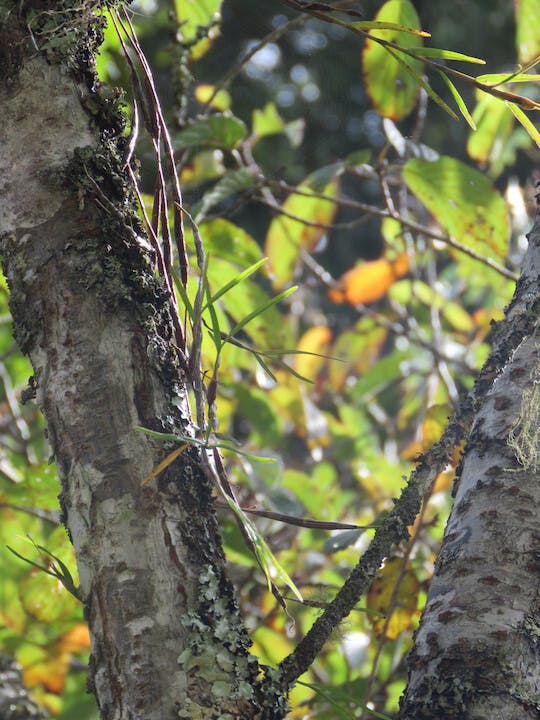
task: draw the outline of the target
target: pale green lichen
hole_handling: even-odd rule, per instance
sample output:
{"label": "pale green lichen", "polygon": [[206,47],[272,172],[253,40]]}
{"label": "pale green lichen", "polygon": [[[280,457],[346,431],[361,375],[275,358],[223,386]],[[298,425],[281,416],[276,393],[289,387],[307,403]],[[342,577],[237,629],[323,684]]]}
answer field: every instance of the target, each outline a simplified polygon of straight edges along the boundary
{"label": "pale green lichen", "polygon": [[[245,651],[245,640],[239,634],[239,620],[231,610],[220,590],[218,578],[213,567],[207,566],[199,575],[199,596],[201,600],[200,611],[189,611],[182,621],[185,628],[189,631],[188,646],[178,657],[178,662],[188,677],[188,696],[178,714],[179,718],[208,718],[212,708],[200,706],[189,694],[189,678],[206,681],[210,688],[210,702],[213,707],[220,706],[220,701],[253,700],[254,691],[249,679],[255,676],[253,670],[257,662],[255,658]],[[226,720],[228,713],[221,715],[222,720]]]}
{"label": "pale green lichen", "polygon": [[187,699],[185,703],[183,708],[178,712],[178,717],[187,720],[208,720],[208,709],[206,709],[196,703],[193,703],[191,700]]}
{"label": "pale green lichen", "polygon": [[509,446],[515,453],[516,459],[525,470],[536,472],[538,465],[538,452],[540,437],[540,358],[539,345],[536,349],[536,362],[531,374],[527,387],[523,390],[520,413],[510,431],[507,441]]}

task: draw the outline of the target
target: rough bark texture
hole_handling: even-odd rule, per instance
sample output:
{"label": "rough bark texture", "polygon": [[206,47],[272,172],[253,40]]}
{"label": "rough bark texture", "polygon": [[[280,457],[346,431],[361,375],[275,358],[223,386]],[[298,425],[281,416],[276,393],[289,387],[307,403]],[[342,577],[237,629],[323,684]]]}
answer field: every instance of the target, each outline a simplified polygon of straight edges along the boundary
{"label": "rough bark texture", "polygon": [[540,261],[540,213],[536,217],[523,272],[502,328],[505,334],[500,345],[515,343],[512,333],[522,333],[521,342],[498,372],[478,409],[455,492],[455,503],[446,531],[424,613],[409,662],[409,681],[400,712],[401,720],[494,720],[537,720],[540,716],[540,528],[537,511],[540,504],[539,442],[540,414],[540,330],[538,326]]}
{"label": "rough bark texture", "polygon": [[[33,363],[39,405],[43,410],[62,485],[62,515],[76,551],[81,586],[80,591],[92,637],[90,684],[105,720],[151,720],[261,717],[263,701],[257,679],[258,664],[248,653],[249,644],[225,570],[209,483],[201,468],[195,448],[188,449],[158,480],[141,487],[141,480],[167,455],[167,449],[133,428],[137,425],[163,432],[193,433],[178,359],[174,349],[167,295],[143,246],[122,159],[123,120],[114,100],[96,92],[91,59],[99,30],[90,17],[92,2],[54,2],[54,12],[46,13],[47,3],[41,2],[46,31],[30,40],[23,1],[0,3],[0,228],[4,268],[10,287],[16,339]],[[281,717],[285,703],[268,699],[263,717]],[[34,48],[35,39],[44,44],[47,56]]]}

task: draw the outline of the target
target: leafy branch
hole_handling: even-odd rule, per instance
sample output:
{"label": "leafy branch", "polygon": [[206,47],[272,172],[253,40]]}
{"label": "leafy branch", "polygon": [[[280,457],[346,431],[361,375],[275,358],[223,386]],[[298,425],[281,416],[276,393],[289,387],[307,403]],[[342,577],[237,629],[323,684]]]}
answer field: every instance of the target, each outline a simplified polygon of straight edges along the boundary
{"label": "leafy branch", "polygon": [[28,536],[28,540],[39,553],[43,553],[52,559],[52,561],[49,566],[42,565],[25,557],[10,546],[6,546],[11,553],[26,563],[36,568],[59,581],[69,593],[82,602],[83,600],[80,587],[76,585],[73,577],[69,569],[63,561],[42,545],[36,544],[32,538]]}
{"label": "leafy branch", "polygon": [[[282,0],[283,3],[296,10],[328,23],[335,24],[362,36],[366,40],[379,44],[423,87],[431,98],[453,117],[457,117],[442,98],[402,56],[402,54],[422,63],[444,77],[462,115],[470,125],[474,127],[470,114],[460,93],[450,80],[451,76],[485,93],[507,102],[515,116],[538,145],[540,138],[531,122],[524,122],[524,115],[515,112],[516,107],[527,111],[540,110],[540,103],[523,95],[500,89],[498,85],[512,81],[516,77],[520,77],[522,82],[534,82],[536,76],[523,74],[524,67],[504,78],[500,78],[493,85],[483,77],[474,77],[447,65],[443,66],[438,60],[460,61],[475,64],[485,64],[484,60],[457,52],[437,48],[415,47],[406,47],[376,34],[374,30],[392,30],[425,38],[431,35],[424,31],[388,22],[343,20],[338,15],[343,9],[324,3],[305,0]],[[532,68],[540,61],[538,57],[527,64],[526,69]]]}

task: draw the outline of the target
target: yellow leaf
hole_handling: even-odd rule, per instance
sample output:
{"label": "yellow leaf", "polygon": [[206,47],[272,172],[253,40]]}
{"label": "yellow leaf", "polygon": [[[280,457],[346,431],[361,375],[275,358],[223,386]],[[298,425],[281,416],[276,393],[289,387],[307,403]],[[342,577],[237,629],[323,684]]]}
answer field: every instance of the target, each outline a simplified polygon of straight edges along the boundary
{"label": "yellow leaf", "polygon": [[405,459],[409,459],[413,460],[426,451],[440,438],[446,426],[449,415],[451,411],[450,406],[446,404],[435,404],[428,408],[423,420],[420,433],[420,439],[414,441],[410,444],[402,451],[401,456]]}
{"label": "yellow leaf", "polygon": [[409,260],[407,254],[402,254],[392,261],[384,257],[373,261],[360,263],[350,271],[346,272],[338,282],[338,286],[329,292],[329,298],[334,302],[338,303],[346,301],[353,305],[360,304],[369,304],[382,298],[394,282],[408,272],[409,266]]}
{"label": "yellow leaf", "polygon": [[443,403],[430,406],[425,415],[422,426],[422,439],[424,450],[429,449],[441,436],[447,424],[451,409],[448,404]]}
{"label": "yellow leaf", "polygon": [[472,316],[472,320],[476,331],[475,338],[478,342],[484,340],[492,330],[492,321],[499,321],[503,319],[504,313],[499,309],[480,308],[474,312]]}
{"label": "yellow leaf", "polygon": [[141,485],[145,485],[162,472],[188,447],[188,443],[183,444],[174,450],[155,468],[142,480]]}
{"label": "yellow leaf", "polygon": [[39,648],[31,648],[25,645],[18,654],[17,658],[23,669],[22,675],[24,684],[30,688],[39,687],[43,687],[47,690],[54,693],[61,693],[64,689],[66,677],[69,667],[70,657],[70,653],[56,653],[48,654],[45,649]]}
{"label": "yellow leaf", "polygon": [[231,98],[229,93],[225,89],[220,89],[214,96],[215,86],[208,84],[199,84],[195,89],[195,97],[201,104],[205,105],[210,101],[211,106],[218,110],[222,111],[229,110],[231,103]]}
{"label": "yellow leaf", "polygon": [[56,717],[60,715],[63,707],[63,698],[56,694],[48,692],[43,688],[36,688],[32,693],[32,697],[36,702],[39,705],[49,712],[51,716]]}
{"label": "yellow leaf", "polygon": [[[403,571],[403,558],[394,558],[387,561],[382,569],[374,580],[367,596],[367,608],[381,614],[385,617],[375,614],[368,614],[375,636],[380,637],[383,633],[387,639],[395,639],[402,632],[410,627],[412,620],[418,617],[417,602],[420,585],[412,568],[408,567]],[[399,587],[394,598],[394,589],[399,581]],[[392,616],[387,617],[390,611]],[[393,608],[389,607],[393,603]]]}
{"label": "yellow leaf", "polygon": [[297,345],[297,350],[302,352],[315,353],[315,355],[309,355],[299,354],[295,356],[294,366],[296,371],[301,375],[309,379],[315,379],[321,367],[326,361],[326,359],[317,355],[325,354],[332,339],[332,331],[326,326],[315,326],[306,331],[300,339]]}
{"label": "yellow leaf", "polygon": [[[266,238],[264,253],[268,258],[268,266],[275,290],[284,288],[292,279],[301,248],[311,253],[325,232],[325,226],[331,225],[336,214],[337,206],[333,201],[308,194],[314,192],[312,185],[314,176],[310,176],[297,188],[306,194],[292,194],[283,202],[282,209],[288,215],[278,215],[270,224]],[[338,179],[335,177],[317,191],[325,196],[336,197],[338,190]],[[302,220],[308,221],[306,225]]]}

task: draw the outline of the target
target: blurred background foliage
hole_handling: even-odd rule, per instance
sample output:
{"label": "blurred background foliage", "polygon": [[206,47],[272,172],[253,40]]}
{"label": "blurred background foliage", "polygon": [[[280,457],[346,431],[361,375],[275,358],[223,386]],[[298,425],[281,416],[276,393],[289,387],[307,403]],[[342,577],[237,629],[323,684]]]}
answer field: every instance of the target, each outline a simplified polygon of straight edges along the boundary
{"label": "blurred background foliage", "polygon": [[[262,662],[275,665],[288,654],[353,567],[373,532],[362,527],[376,524],[392,504],[419,454],[439,437],[461,393],[469,389],[487,351],[491,321],[502,315],[526,246],[539,153],[534,141],[501,100],[457,84],[478,128],[476,132],[430,100],[415,78],[397,68],[393,88],[383,84],[391,58],[367,73],[363,38],[343,27],[297,13],[276,0],[140,0],[131,4],[132,21],[152,67],[174,145],[186,206],[198,222],[208,258],[210,292],[234,284],[204,316],[203,369],[209,378],[216,368],[216,344],[209,329],[217,322],[225,337],[251,313],[255,317],[220,352],[217,405],[220,433],[240,444],[243,450],[275,461],[267,464],[231,451],[223,454],[242,507],[359,527],[324,531],[253,515],[253,521],[306,600],[303,606],[287,595],[287,613],[270,592],[229,511],[220,511],[224,543],[245,619]],[[75,571],[73,555],[57,511],[58,482],[38,409],[30,402],[22,404],[32,371],[12,342],[6,283],[0,287],[0,649],[21,663],[25,683],[52,715],[67,720],[98,719],[93,698],[84,693],[89,639],[80,604],[55,580],[10,552],[7,547],[49,569],[53,558],[31,544],[41,545]],[[451,487],[461,448],[454,448],[406,542],[385,563],[372,588],[292,693],[290,718],[348,718],[393,717],[405,678],[405,660],[425,597],[449,507]],[[540,53],[540,0],[391,1],[367,0],[350,6],[371,21],[379,11],[416,13],[433,46],[484,58],[487,73],[513,73]],[[115,29],[109,24],[97,63],[102,83],[123,88],[127,116],[134,112],[129,73]],[[141,193],[150,211],[156,172],[151,143],[141,130],[137,149]],[[538,83],[514,84],[504,87],[539,101]],[[192,267],[187,291],[193,302],[199,278],[190,233]],[[433,89],[456,109],[443,78],[429,74]],[[259,315],[257,310],[294,283],[298,291]],[[410,107],[384,112],[405,89],[412,93]],[[239,281],[240,272],[266,256],[263,270]],[[460,70],[477,75],[480,66],[458,63]]]}

